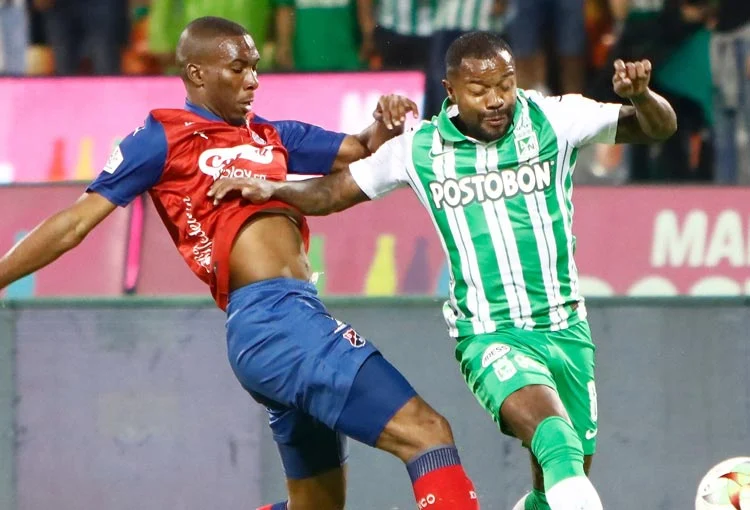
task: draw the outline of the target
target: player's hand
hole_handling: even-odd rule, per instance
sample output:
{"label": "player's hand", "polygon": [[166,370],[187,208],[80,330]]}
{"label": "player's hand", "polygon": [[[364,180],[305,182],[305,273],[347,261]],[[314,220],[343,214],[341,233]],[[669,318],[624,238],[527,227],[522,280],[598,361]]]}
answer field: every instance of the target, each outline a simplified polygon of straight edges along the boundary
{"label": "player's hand", "polygon": [[418,117],[419,112],[416,104],[406,97],[394,94],[381,96],[373,114],[375,120],[381,122],[390,130],[404,125],[407,113],[411,112],[415,118]]}
{"label": "player's hand", "polygon": [[652,66],[650,60],[643,60],[636,62],[626,62],[618,58],[614,63],[613,87],[616,94],[625,99],[632,99],[645,94],[648,90],[648,86],[650,81]]}
{"label": "player's hand", "polygon": [[263,179],[251,178],[228,178],[217,180],[208,192],[208,196],[213,198],[214,205],[218,205],[220,201],[226,198],[232,198],[239,194],[245,199],[254,204],[261,204],[269,201],[272,197],[277,183]]}

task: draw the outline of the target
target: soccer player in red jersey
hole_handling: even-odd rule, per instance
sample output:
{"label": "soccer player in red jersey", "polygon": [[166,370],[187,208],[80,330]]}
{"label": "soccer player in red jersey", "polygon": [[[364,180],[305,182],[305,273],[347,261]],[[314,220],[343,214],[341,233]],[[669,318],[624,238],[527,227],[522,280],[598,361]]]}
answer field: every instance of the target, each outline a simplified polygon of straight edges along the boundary
{"label": "soccer player in red jersey", "polygon": [[74,247],[118,206],[125,206],[140,194],[148,191],[173,241],[192,271],[209,285],[217,305],[227,312],[227,346],[230,363],[241,385],[266,409],[287,477],[289,501],[266,507],[271,509],[310,510],[342,509],[345,499],[346,436],[391,453],[406,463],[418,506],[432,510],[473,510],[479,508],[474,487],[462,468],[448,422],[419,397],[403,376],[364,338],[349,325],[333,319],[317,296],[306,253],[309,233],[305,218],[295,209],[277,200],[255,206],[239,198],[215,204],[206,194],[217,180],[237,176],[282,181],[290,174],[334,172],[367,155],[402,130],[406,114],[417,110],[413,102],[398,96],[383,96],[375,113],[376,122],[357,136],[334,133],[296,121],[268,121],[253,114],[252,104],[258,85],[256,67],[260,56],[252,39],[241,26],[222,18],[206,17],[191,22],[180,37],[177,55],[188,97],[185,109],[157,109],[115,149],[101,173],[76,203],[48,218],[0,259],[0,289],[47,264]]}

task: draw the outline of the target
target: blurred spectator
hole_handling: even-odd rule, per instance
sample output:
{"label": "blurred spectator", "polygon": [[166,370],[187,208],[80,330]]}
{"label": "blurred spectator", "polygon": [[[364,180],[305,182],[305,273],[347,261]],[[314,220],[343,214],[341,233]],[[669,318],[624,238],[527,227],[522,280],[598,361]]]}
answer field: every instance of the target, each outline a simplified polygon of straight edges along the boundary
{"label": "blurred spectator", "polygon": [[26,68],[26,51],[29,37],[28,30],[28,21],[26,11],[25,0],[0,0],[0,74],[15,75],[24,75]]}
{"label": "blurred spectator", "polygon": [[550,89],[546,74],[548,68],[547,57],[544,47],[546,36],[551,31],[554,36],[554,48],[559,61],[560,83],[561,93],[583,93],[586,68],[586,33],[584,19],[584,0],[520,0],[517,5],[517,12],[513,22],[508,27],[508,34],[515,58],[519,87],[544,91]]}
{"label": "blurred spectator", "polygon": [[[149,10],[148,31],[148,45],[150,50],[159,60],[166,70],[173,72],[174,56],[178,39],[184,27],[194,19],[205,16],[217,16],[232,20],[244,26],[252,36],[263,58],[265,44],[268,37],[271,20],[271,0],[152,0]],[[271,65],[270,59],[261,59],[261,66]]]}
{"label": "blurred spectator", "polygon": [[303,71],[344,71],[363,69],[363,63],[360,58],[361,37],[358,23],[357,4],[355,0],[274,0],[276,7],[276,41],[275,56],[276,62],[281,69]]}
{"label": "blurred spectator", "polygon": [[[437,4],[430,46],[426,79],[426,84],[423,117],[428,118],[439,113],[442,103],[446,96],[442,81],[445,76],[445,55],[450,44],[464,33],[474,31],[488,31],[503,33],[511,14],[510,6],[507,0],[436,0]],[[529,0],[516,0],[522,2]]]}
{"label": "blurred spectator", "polygon": [[709,143],[707,135],[712,119],[710,78],[708,54],[708,39],[704,24],[709,12],[707,0],[611,0],[612,11],[617,23],[617,39],[609,54],[608,62],[593,80],[589,94],[596,99],[604,101],[619,101],[612,91],[611,78],[614,59],[634,60],[649,59],[652,63],[652,88],[667,98],[676,110],[678,119],[678,132],[663,144],[647,146],[635,145],[628,148],[630,180],[635,182],[652,181],[697,181],[711,179],[711,161],[704,146]]}
{"label": "blurred spectator", "polygon": [[716,181],[725,184],[737,183],[740,160],[738,156],[737,136],[738,128],[737,118],[741,117],[744,123],[746,133],[750,134],[750,0],[719,0],[716,16],[716,24],[711,41],[711,58],[714,89],[714,121],[715,175]]}
{"label": "blurred spectator", "polygon": [[81,72],[83,58],[89,57],[93,74],[102,75],[116,75],[121,73],[121,52],[127,41],[129,31],[128,0],[33,0],[34,7],[43,14],[47,39],[54,53],[55,73],[59,75],[75,75]]}
{"label": "blurred spectator", "polygon": [[365,61],[369,56],[369,50],[374,47],[381,60],[381,66],[390,69],[416,69],[423,70],[426,64],[432,30],[433,0],[359,0],[359,17],[363,40],[362,51]]}

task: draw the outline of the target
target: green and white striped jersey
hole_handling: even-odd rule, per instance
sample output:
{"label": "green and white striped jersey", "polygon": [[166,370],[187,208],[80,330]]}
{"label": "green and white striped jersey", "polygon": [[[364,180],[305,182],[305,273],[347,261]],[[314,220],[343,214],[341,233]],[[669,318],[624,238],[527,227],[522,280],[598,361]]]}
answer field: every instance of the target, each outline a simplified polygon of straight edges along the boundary
{"label": "green and white striped jersey", "polygon": [[352,176],[365,194],[374,199],[398,187],[410,186],[430,214],[442,243],[450,268],[450,298],[442,309],[452,337],[489,333],[507,327],[542,330],[566,329],[585,318],[586,314],[578,283],[578,273],[573,257],[573,233],[572,175],[580,147],[590,143],[614,143],[620,105],[599,103],[578,95],[545,98],[536,92],[519,90],[513,122],[507,134],[497,141],[485,143],[466,137],[456,128],[451,119],[458,111],[446,103],[438,116],[416,128],[387,142],[375,154],[350,166]]}
{"label": "green and white striped jersey", "polygon": [[505,14],[494,15],[495,0],[437,0],[434,22],[434,30],[492,31],[501,32],[505,29]]}
{"label": "green and white striped jersey", "polygon": [[425,37],[431,35],[432,31],[434,8],[434,0],[377,0],[377,16],[378,24],[384,28],[405,36],[418,36]]}

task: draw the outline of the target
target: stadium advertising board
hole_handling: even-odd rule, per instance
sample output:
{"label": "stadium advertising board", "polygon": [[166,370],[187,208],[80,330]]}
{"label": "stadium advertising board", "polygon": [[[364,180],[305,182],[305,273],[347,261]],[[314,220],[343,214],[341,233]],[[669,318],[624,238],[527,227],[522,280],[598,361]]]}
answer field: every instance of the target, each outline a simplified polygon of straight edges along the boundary
{"label": "stadium advertising board", "polygon": [[[584,296],[750,295],[750,188],[629,187],[616,188],[580,187],[574,191],[576,255]],[[449,276],[440,244],[428,215],[409,190],[399,190],[382,200],[366,203],[338,215],[310,219],[313,236],[310,255],[314,269],[322,273],[317,285],[324,294],[379,296],[408,295],[447,295]],[[13,296],[118,295],[129,285],[139,294],[152,295],[192,294],[207,295],[207,289],[189,271],[172,244],[148,198],[142,216],[123,209],[107,220],[76,250],[32,277],[15,284],[9,291]],[[79,184],[0,188],[0,200],[6,212],[0,227],[0,251],[4,251],[43,217],[76,198],[83,188]],[[143,216],[142,229],[132,229],[132,219]]]}

